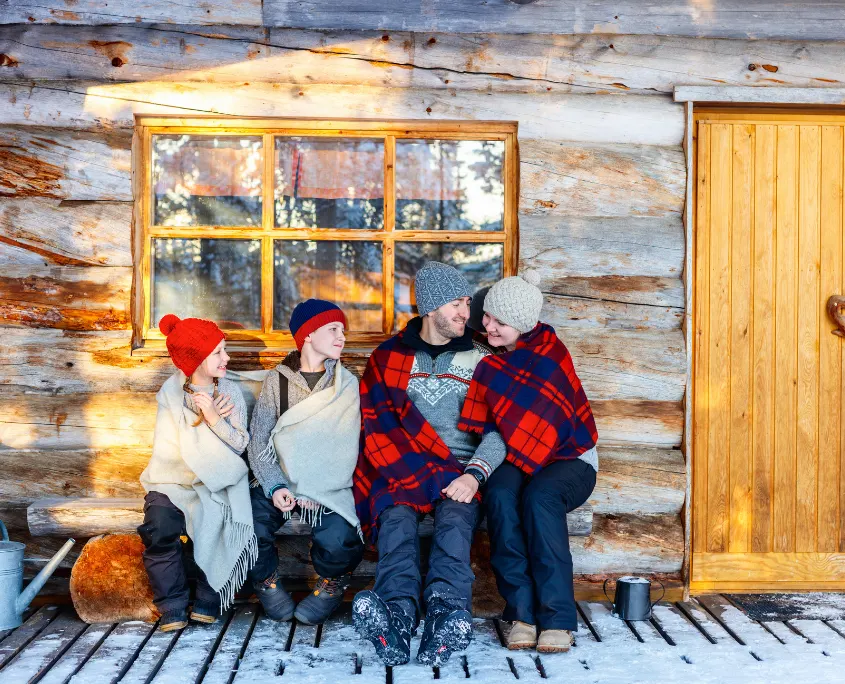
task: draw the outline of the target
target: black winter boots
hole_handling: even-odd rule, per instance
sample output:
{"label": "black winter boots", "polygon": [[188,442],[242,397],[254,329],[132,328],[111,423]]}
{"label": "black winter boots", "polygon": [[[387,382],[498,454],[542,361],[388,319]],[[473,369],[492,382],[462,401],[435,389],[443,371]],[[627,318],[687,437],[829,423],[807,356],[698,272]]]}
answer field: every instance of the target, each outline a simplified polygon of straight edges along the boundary
{"label": "black winter boots", "polygon": [[276,571],[262,582],[254,582],[253,586],[266,614],[271,620],[288,621],[294,616],[295,604],[292,598],[283,587]]}
{"label": "black winter boots", "polygon": [[372,591],[366,590],[358,593],[355,597],[352,608],[354,626],[359,635],[372,643],[380,659],[388,666],[395,666],[408,663],[410,659],[410,644],[412,628],[412,618],[397,606],[388,604]]}
{"label": "black winter boots", "polygon": [[417,657],[419,663],[430,666],[439,666],[445,663],[453,653],[467,648],[472,640],[473,636],[472,616],[467,610],[450,606],[438,597],[433,597],[428,602],[423,633]]}
{"label": "black winter boots", "polygon": [[308,625],[322,624],[342,603],[344,594],[350,583],[351,575],[347,574],[335,579],[330,579],[319,577],[311,593],[306,596],[297,606],[294,615],[298,622]]}

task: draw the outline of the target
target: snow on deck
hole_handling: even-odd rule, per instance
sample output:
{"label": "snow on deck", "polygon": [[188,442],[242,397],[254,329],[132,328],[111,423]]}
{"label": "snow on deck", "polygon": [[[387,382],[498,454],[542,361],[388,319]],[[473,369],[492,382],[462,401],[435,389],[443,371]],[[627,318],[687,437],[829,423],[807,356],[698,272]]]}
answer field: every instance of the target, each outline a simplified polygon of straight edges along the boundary
{"label": "snow on deck", "polygon": [[[723,596],[708,596],[681,603],[658,604],[651,622],[624,623],[611,616],[608,603],[579,602],[579,630],[575,647],[565,654],[544,655],[531,651],[510,652],[501,645],[508,623],[476,619],[475,640],[466,652],[456,655],[442,668],[424,667],[415,663],[387,669],[378,661],[370,643],[359,640],[350,623],[349,610],[320,627],[274,622],[264,617],[258,604],[238,604],[214,625],[192,624],[179,632],[161,633],[154,625],[137,622],[90,626],[81,622],[70,607],[45,606],[33,612],[19,629],[0,633],[0,683],[42,682],[46,684],[155,684],[276,682],[280,684],[412,684],[437,679],[499,684],[517,680],[596,683],[679,682],[810,682],[845,681],[845,621],[833,619],[757,622],[748,617]],[[412,644],[412,657],[419,642],[420,629]]]}

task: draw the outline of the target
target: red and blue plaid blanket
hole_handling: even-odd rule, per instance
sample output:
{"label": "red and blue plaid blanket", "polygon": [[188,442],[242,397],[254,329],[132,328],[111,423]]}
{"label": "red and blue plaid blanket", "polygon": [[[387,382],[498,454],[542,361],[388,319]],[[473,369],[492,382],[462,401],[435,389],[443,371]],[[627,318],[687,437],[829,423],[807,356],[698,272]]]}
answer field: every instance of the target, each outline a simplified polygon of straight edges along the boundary
{"label": "red and blue plaid blanket", "polygon": [[424,513],[432,511],[435,503],[442,498],[441,490],[462,473],[463,468],[437,433],[408,397],[407,389],[416,351],[402,343],[403,331],[382,344],[371,354],[360,384],[363,433],[361,451],[353,478],[353,489],[357,513],[366,539],[374,543],[377,535],[376,523],[380,513],[389,506],[403,504]]}
{"label": "red and blue plaid blanket", "polygon": [[531,332],[519,337],[515,351],[484,357],[476,367],[458,426],[462,430],[484,434],[495,429],[500,432],[507,446],[506,459],[531,476],[554,460],[573,459],[595,446],[598,436],[590,405],[573,365],[571,355],[551,326],[540,323]]}

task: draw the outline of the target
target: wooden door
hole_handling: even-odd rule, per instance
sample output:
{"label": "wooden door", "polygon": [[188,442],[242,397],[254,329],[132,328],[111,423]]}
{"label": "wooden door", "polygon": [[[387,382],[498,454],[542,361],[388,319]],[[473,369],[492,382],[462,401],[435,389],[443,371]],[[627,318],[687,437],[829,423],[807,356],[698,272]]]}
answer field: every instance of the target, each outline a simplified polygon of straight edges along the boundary
{"label": "wooden door", "polygon": [[845,589],[845,491],[841,461],[845,445],[843,398],[845,340],[830,333],[835,327],[826,314],[825,303],[832,294],[845,294],[843,271],[843,181],[845,149],[845,117],[835,112],[700,111],[695,118],[695,167],[696,171],[693,414],[693,519],[691,591]]}

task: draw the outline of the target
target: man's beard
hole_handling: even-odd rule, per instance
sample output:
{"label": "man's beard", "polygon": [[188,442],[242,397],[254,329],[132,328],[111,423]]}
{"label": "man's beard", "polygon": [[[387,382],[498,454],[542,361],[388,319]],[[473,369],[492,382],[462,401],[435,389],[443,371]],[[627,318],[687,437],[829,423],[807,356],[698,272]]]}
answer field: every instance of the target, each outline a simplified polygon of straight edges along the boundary
{"label": "man's beard", "polygon": [[[447,339],[455,339],[463,336],[465,332],[465,327],[459,332],[452,327],[453,319],[448,318],[439,312],[435,311],[433,317],[434,327],[438,334]],[[464,326],[466,322],[464,319]]]}

